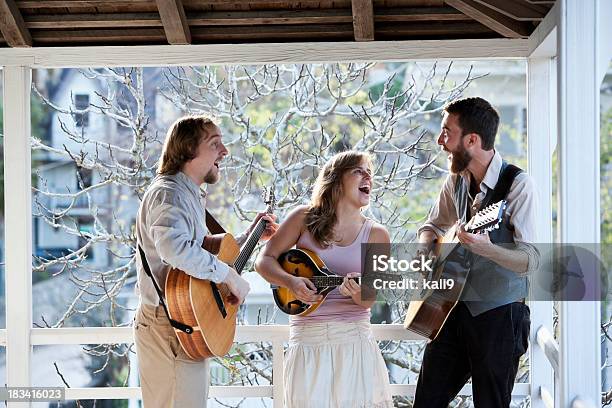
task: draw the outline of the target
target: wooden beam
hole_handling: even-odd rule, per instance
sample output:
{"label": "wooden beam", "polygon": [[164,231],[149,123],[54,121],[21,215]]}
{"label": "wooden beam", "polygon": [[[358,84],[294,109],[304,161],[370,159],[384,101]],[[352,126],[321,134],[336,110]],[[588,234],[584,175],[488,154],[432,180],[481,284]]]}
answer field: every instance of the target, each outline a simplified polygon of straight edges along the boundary
{"label": "wooden beam", "polygon": [[529,57],[535,57],[542,58],[544,57],[551,58],[557,55],[558,51],[557,42],[557,35],[556,31],[558,27],[560,8],[559,3],[556,3],[549,11],[545,17],[537,26],[530,36],[529,39],[530,48]]}
{"label": "wooden beam", "polygon": [[374,41],[374,23],[373,0],[351,0],[355,41]]}
{"label": "wooden beam", "polygon": [[25,24],[21,14],[14,0],[0,0],[0,29],[9,46],[14,47],[32,47],[32,38]]}
{"label": "wooden beam", "polygon": [[547,13],[548,9],[542,6],[526,3],[522,0],[514,0],[510,1],[506,0],[473,0],[488,7],[497,12],[519,21],[541,21]]}
{"label": "wooden beam", "polygon": [[446,0],[445,3],[453,7],[489,28],[508,38],[517,38],[526,37],[531,34],[531,28],[524,23],[518,22],[511,19],[472,0]]}
{"label": "wooden beam", "polygon": [[69,28],[73,29],[80,28],[122,28],[151,27],[163,27],[159,14],[155,13],[115,13],[111,14],[75,14],[31,15],[25,17],[25,23],[27,28],[32,29],[62,29]]}
{"label": "wooden beam", "polygon": [[[157,67],[162,66],[190,66],[240,64],[301,63],[317,63],[347,61],[364,61],[399,62],[417,60],[450,59],[456,60],[497,59],[517,59],[526,58],[529,54],[529,41],[525,39],[494,38],[490,39],[426,40],[413,41],[333,42],[271,43],[249,44],[209,44],[182,46],[159,45],[105,46],[51,47],[35,47],[28,49],[0,48],[0,60],[4,66],[29,66],[33,68],[72,68],[110,66],[114,67],[129,66]],[[161,34],[162,42],[165,36],[162,29]]]}
{"label": "wooden beam", "polygon": [[183,44],[191,44],[191,35],[181,0],[156,0],[157,5],[161,19],[166,35],[168,43],[172,45]]}

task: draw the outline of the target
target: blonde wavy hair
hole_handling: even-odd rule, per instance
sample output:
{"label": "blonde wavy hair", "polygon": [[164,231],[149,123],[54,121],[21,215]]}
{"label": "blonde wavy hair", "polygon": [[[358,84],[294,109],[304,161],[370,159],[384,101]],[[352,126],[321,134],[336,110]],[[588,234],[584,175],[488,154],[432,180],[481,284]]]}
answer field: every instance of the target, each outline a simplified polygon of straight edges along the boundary
{"label": "blonde wavy hair", "polygon": [[327,247],[333,243],[333,228],[337,222],[336,207],[343,193],[342,188],[342,179],[345,173],[359,166],[362,162],[366,162],[371,169],[372,165],[372,157],[367,153],[350,150],[339,153],[330,158],[319,173],[314,186],[309,208],[306,210],[305,225],[316,242],[323,247]]}

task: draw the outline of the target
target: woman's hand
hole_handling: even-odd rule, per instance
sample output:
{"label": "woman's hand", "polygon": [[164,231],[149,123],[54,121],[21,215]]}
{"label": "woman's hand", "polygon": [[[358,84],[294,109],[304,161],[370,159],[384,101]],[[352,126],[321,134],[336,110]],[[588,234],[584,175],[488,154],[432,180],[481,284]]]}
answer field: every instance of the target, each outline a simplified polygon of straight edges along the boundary
{"label": "woman's hand", "polygon": [[339,292],[344,296],[355,298],[360,298],[361,292],[361,288],[359,284],[355,280],[350,278],[355,278],[360,276],[360,273],[352,272],[347,274],[344,278],[342,283],[339,288]]}
{"label": "woman's hand", "polygon": [[[362,275],[359,273],[354,272],[352,273],[348,273],[345,277],[342,284],[339,288],[339,292],[343,295],[351,298],[354,303],[367,309],[371,307],[374,302],[374,298],[366,300],[363,299],[363,295],[361,285],[357,281],[351,278],[356,278]],[[364,297],[370,297],[369,295]]]}
{"label": "woman's hand", "polygon": [[316,288],[312,281],[307,278],[301,277],[294,277],[291,281],[289,289],[295,294],[296,298],[304,303],[309,304],[314,304],[322,300],[322,296],[317,294]]}

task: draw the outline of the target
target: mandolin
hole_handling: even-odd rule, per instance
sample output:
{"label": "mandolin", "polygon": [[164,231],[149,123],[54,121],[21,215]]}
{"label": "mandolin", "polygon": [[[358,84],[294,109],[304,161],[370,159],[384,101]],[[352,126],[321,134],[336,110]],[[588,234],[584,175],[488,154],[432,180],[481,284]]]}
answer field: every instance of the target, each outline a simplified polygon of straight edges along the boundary
{"label": "mandolin", "polygon": [[[305,249],[296,249],[294,248],[280,255],[278,261],[282,268],[288,273],[294,276],[307,278],[313,283],[317,290],[317,294],[321,295],[322,299],[318,302],[313,304],[307,304],[300,301],[290,289],[274,285],[272,286],[272,290],[275,303],[285,314],[294,315],[305,316],[313,312],[320,306],[327,296],[333,289],[342,284],[344,276],[336,275],[327,268],[325,264],[315,252]],[[355,278],[359,283],[359,278]]]}
{"label": "mandolin", "polygon": [[[300,301],[290,289],[272,284],[272,290],[275,303],[285,314],[294,315],[305,316],[315,311],[324,301],[331,291],[343,283],[345,276],[335,274],[329,270],[321,258],[315,252],[305,249],[296,249],[294,248],[280,255],[278,261],[282,268],[288,273],[296,277],[308,278],[314,285],[317,290],[317,294],[323,296],[319,302],[312,304],[307,304]],[[397,279],[397,275],[376,274],[379,276],[384,276],[388,279]],[[350,278],[361,285],[362,281],[361,277]],[[367,286],[364,290],[370,289]]]}
{"label": "mandolin", "polygon": [[[168,274],[165,284],[165,291],[168,310],[171,318],[182,323],[188,330],[174,329],[182,348],[191,359],[197,361],[216,356],[223,356],[228,352],[233,344],[236,326],[236,316],[239,306],[231,302],[233,296],[225,283],[217,284],[211,281],[195,278],[178,269],[174,268]],[[231,266],[240,274],[248,261],[267,226],[267,221],[260,219],[241,248],[235,239],[230,233],[224,233],[206,236],[202,245],[204,249],[217,256],[219,260]],[[267,205],[266,213],[272,213],[275,206],[275,200],[272,188],[268,190],[264,201]]]}

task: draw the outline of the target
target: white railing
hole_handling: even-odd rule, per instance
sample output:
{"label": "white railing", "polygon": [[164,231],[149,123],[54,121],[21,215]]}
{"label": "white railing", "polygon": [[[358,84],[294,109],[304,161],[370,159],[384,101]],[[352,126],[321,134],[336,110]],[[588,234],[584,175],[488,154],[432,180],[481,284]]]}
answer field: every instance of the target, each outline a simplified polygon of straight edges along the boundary
{"label": "white railing", "polygon": [[[559,364],[560,352],[559,345],[546,326],[540,326],[536,333],[537,344],[544,352],[544,354],[552,367],[554,372],[555,379],[557,379],[560,373]],[[547,408],[555,408],[555,402],[552,392],[545,387],[541,386],[539,392],[542,400]],[[572,408],[578,408],[578,406],[572,406]]]}
{"label": "white railing", "polygon": [[584,401],[578,397],[572,402],[571,408],[593,408],[595,407],[591,404],[585,401]]}
{"label": "white railing", "polygon": [[545,387],[540,387],[540,397],[544,404],[547,408],[554,408],[554,398],[549,390]]}
{"label": "white railing", "polygon": [[540,326],[537,331],[537,342],[540,347],[544,352],[556,375],[558,375],[559,371],[559,356],[560,354],[559,345],[553,337],[549,330],[544,326]]}
{"label": "white railing", "polygon": [[[210,396],[227,398],[238,397],[266,397],[273,398],[275,408],[282,408],[283,385],[284,343],[289,339],[289,325],[264,325],[256,326],[237,326],[235,341],[240,343],[249,342],[270,342],[272,346],[273,366],[272,365],[273,384],[262,386],[214,386],[210,388]],[[131,327],[105,328],[32,328],[30,336],[32,345],[109,344],[129,344],[133,342],[133,332]],[[124,399],[141,398],[140,387],[105,387],[103,388],[72,388],[66,389],[66,400],[85,399]],[[423,341],[422,337],[405,330],[402,325],[395,324],[391,325],[379,324],[372,326],[374,335],[377,340],[392,340]],[[416,385],[410,384],[392,384],[391,388],[393,395],[414,395]],[[513,392],[513,396],[524,397],[530,395],[531,387],[529,383],[516,383]],[[472,384],[468,384],[460,391],[460,395],[472,395]],[[0,346],[6,346],[6,330],[0,330]]]}

